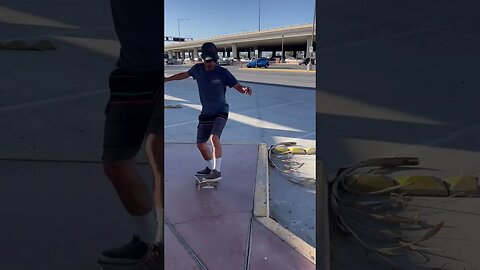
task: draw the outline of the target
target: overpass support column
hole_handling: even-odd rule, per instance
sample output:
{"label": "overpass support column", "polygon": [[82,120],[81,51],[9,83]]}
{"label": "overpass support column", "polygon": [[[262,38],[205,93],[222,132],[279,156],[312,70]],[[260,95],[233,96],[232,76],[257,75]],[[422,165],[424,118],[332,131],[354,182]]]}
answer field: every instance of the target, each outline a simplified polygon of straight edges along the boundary
{"label": "overpass support column", "polygon": [[166,52],[168,53],[168,57],[171,58],[173,58],[173,52],[171,51]]}
{"label": "overpass support column", "polygon": [[304,57],[311,57],[311,54],[309,50],[310,47],[313,46],[313,40],[310,36],[307,40],[307,45],[305,53],[306,56]]}
{"label": "overpass support column", "polygon": [[193,58],[198,58],[199,56],[198,52],[198,48],[194,48],[193,51]]}
{"label": "overpass support column", "polygon": [[255,46],[254,49],[255,54],[255,58],[259,58],[260,56],[260,51],[258,50],[258,46]]}
{"label": "overpass support column", "polygon": [[232,44],[232,57],[236,59],[239,59],[238,49],[237,48],[237,44]]}
{"label": "overpass support column", "polygon": [[186,54],[185,51],[182,51],[181,54],[182,55],[182,59],[185,59],[186,58]]}

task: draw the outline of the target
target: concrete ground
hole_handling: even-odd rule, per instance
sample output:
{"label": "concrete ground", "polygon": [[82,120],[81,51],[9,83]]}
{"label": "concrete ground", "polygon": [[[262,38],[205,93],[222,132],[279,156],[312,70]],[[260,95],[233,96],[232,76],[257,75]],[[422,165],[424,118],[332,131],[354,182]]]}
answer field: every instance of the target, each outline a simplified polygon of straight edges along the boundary
{"label": "concrete ground", "polygon": [[[422,165],[445,170],[453,175],[479,175],[478,164],[480,160],[479,148],[480,118],[477,109],[480,96],[478,76],[480,69],[480,34],[477,2],[465,1],[454,4],[448,1],[413,1],[389,2],[372,0],[362,1],[326,1],[319,2],[322,15],[318,17],[320,51],[317,55],[319,75],[317,101],[317,142],[329,173],[333,173],[337,168],[367,158],[402,155],[411,155],[419,157]],[[465,199],[457,198],[449,215],[443,216],[448,224],[454,224],[458,230],[446,232],[438,236],[445,241],[435,242],[446,254],[464,261],[464,264],[436,262],[437,269],[478,269],[480,264],[475,248],[480,246],[477,230],[474,226],[480,212],[478,199]],[[333,233],[333,269],[387,269],[367,259],[355,243],[346,240],[337,233]],[[467,204],[473,214],[462,214],[458,211],[464,208]]]}

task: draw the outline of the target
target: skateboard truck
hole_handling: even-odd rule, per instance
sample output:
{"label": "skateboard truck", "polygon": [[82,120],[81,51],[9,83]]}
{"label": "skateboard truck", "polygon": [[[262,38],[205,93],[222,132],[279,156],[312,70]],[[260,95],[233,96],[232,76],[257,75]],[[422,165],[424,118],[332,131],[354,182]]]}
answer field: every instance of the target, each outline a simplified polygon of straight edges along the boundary
{"label": "skateboard truck", "polygon": [[203,176],[195,175],[196,181],[195,185],[196,185],[197,190],[203,189],[206,188],[217,190],[218,188],[219,180],[205,180],[204,177],[206,176]]}

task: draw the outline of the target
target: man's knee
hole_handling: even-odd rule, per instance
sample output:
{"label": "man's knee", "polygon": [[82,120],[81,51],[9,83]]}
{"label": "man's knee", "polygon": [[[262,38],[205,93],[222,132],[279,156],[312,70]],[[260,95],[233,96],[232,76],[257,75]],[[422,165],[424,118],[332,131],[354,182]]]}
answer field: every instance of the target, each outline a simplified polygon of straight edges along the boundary
{"label": "man's knee", "polygon": [[128,169],[129,166],[131,166],[130,161],[115,161],[111,162],[104,162],[103,165],[103,170],[110,180],[113,180],[124,174],[124,171]]}
{"label": "man's knee", "polygon": [[205,151],[207,148],[207,143],[197,143],[197,148],[201,151]]}
{"label": "man's knee", "polygon": [[211,138],[211,140],[214,145],[218,145],[220,142],[220,137],[217,135],[212,135]]}

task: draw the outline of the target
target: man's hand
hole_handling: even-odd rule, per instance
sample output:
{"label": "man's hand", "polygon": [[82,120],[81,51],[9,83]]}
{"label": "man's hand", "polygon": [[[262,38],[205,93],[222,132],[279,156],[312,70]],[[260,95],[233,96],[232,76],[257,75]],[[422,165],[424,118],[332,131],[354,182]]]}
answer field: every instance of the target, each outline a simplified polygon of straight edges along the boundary
{"label": "man's hand", "polygon": [[243,86],[237,83],[237,84],[233,86],[238,92],[248,95],[252,95],[252,90],[251,88],[247,86]]}
{"label": "man's hand", "polygon": [[252,90],[251,88],[247,86],[243,86],[242,89],[244,92],[244,94],[249,95],[249,96],[252,95]]}

